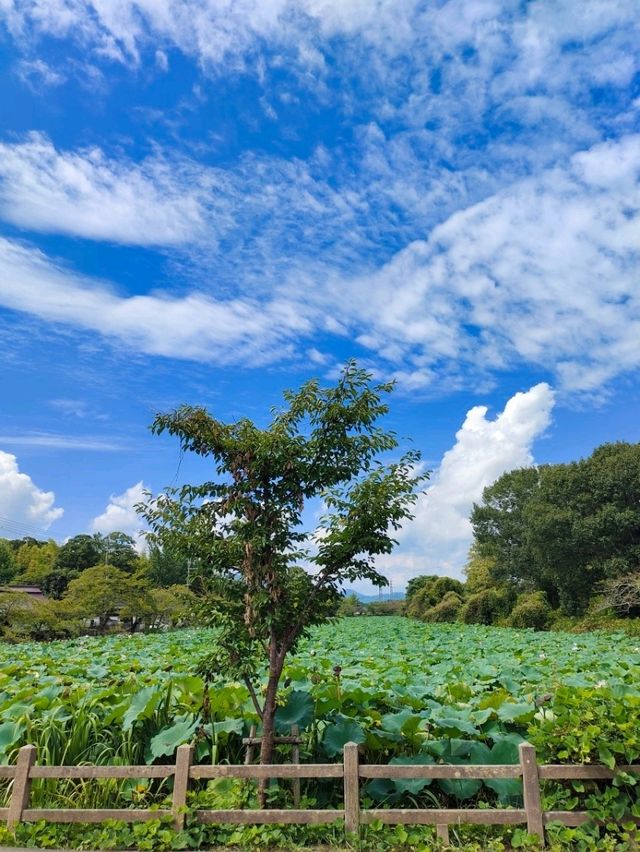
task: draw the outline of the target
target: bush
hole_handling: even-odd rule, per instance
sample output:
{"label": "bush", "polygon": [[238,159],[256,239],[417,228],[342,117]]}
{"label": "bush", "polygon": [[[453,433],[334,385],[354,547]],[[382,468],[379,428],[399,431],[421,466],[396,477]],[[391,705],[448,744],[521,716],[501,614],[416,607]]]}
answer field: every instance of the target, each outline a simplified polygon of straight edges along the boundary
{"label": "bush", "polygon": [[525,593],[519,596],[515,606],[506,622],[507,626],[518,628],[532,628],[536,630],[543,630],[548,627],[549,621],[551,614],[551,608],[543,591]]}
{"label": "bush", "polygon": [[454,622],[458,620],[458,616],[463,603],[462,597],[454,591],[449,591],[442,599],[439,603],[424,613],[423,619],[428,622],[436,623],[445,622]]}
{"label": "bush", "polygon": [[485,589],[469,597],[460,611],[460,620],[467,624],[481,624],[490,625],[507,616],[511,610],[512,602],[512,595],[507,589]]}
{"label": "bush", "polygon": [[[422,578],[416,578],[413,582],[416,587],[407,598],[407,616],[428,620],[427,613],[433,608],[439,605],[448,594],[453,592],[461,598],[464,594],[465,588],[463,583],[458,580],[445,576],[429,575]],[[423,580],[418,586],[416,580]]]}

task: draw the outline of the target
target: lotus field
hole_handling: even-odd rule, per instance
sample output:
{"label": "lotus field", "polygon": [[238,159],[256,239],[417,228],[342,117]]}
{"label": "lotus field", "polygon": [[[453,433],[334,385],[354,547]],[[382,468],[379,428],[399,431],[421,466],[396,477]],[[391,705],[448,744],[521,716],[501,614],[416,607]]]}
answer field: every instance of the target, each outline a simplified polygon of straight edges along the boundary
{"label": "lotus field", "polygon": [[[285,670],[277,724],[284,734],[296,723],[303,735],[302,761],[339,761],[345,741],[361,743],[363,762],[516,763],[518,743],[527,738],[537,748],[539,762],[600,762],[608,766],[636,762],[640,755],[640,648],[637,641],[620,635],[543,633],[477,626],[428,625],[402,618],[357,617],[322,626],[303,642]],[[242,739],[256,719],[245,685],[214,681],[208,687],[194,674],[197,660],[216,640],[215,632],[190,630],[161,634],[87,638],[68,642],[3,646],[0,653],[0,763],[13,762],[19,745],[35,743],[40,764],[173,762],[177,745],[194,740],[197,762],[244,762]],[[363,789],[369,801],[405,806],[442,804],[474,806],[518,803],[520,781],[375,781]],[[45,803],[91,807],[160,801],[167,790],[130,781],[40,782],[34,784],[33,806]],[[586,808],[611,820],[640,812],[631,778],[623,777],[615,787],[585,782],[545,783],[546,808]],[[303,795],[324,807],[340,803],[339,785],[303,781]],[[284,781],[270,793],[286,805],[290,792]],[[280,746],[279,760],[291,760],[287,746]],[[214,784],[198,795],[218,796]]]}

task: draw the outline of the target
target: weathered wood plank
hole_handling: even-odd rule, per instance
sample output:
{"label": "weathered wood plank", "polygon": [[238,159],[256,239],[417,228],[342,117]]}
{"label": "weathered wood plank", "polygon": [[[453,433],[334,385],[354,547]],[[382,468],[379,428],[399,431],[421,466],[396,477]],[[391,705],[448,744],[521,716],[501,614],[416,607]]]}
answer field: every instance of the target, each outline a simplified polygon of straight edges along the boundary
{"label": "weathered wood plank", "polygon": [[9,802],[7,818],[7,827],[12,831],[22,820],[24,811],[28,804],[31,786],[30,772],[36,759],[36,748],[32,745],[24,745],[19,750],[16,765],[11,797]]}
{"label": "weathered wood plank", "polygon": [[193,757],[194,747],[192,744],[184,744],[179,746],[176,752],[176,760],[174,782],[172,801],[172,811],[174,815],[173,826],[176,831],[181,831],[185,823],[185,816],[184,809],[186,805],[188,785],[189,785],[189,775]]}
{"label": "weathered wood plank", "polygon": [[445,845],[449,845],[450,842],[449,829],[448,825],[445,823],[436,824],[436,835],[438,839],[442,841]]}
{"label": "weathered wood plank", "polygon": [[589,813],[582,811],[548,811],[543,813],[543,820],[545,824],[552,822],[560,822],[569,827],[575,827],[581,825],[589,820]]}
{"label": "weathered wood plank", "polygon": [[[254,752],[254,748],[250,743],[256,739],[256,725],[252,724],[250,728],[249,738],[247,738],[249,743],[246,752],[244,764],[249,765],[253,762]],[[243,740],[243,744],[247,744],[244,739]]]}
{"label": "weathered wood plank", "polygon": [[[301,740],[299,736],[278,736],[274,738],[274,744],[300,744]],[[252,746],[257,745],[261,745],[262,741],[262,737],[255,736],[251,736],[242,739],[243,745]]]}
{"label": "weathered wood plank", "polygon": [[523,774],[520,765],[433,765],[428,764],[420,765],[403,765],[399,764],[389,765],[371,764],[373,765],[360,765],[359,774],[361,778],[410,779],[430,779],[488,778],[518,778]]}
{"label": "weathered wood plank", "polygon": [[545,842],[543,814],[542,810],[539,779],[535,748],[531,744],[524,742],[519,745],[520,763],[522,768],[524,805],[527,816],[527,827],[528,833],[537,836],[544,847]]}
{"label": "weathered wood plank", "polygon": [[30,778],[49,778],[65,779],[74,778],[87,779],[110,778],[166,778],[172,776],[176,770],[174,765],[110,766],[98,766],[33,766],[30,771]]}
{"label": "weathered wood plank", "polygon": [[15,777],[16,769],[16,765],[0,765],[0,779],[10,779]]}
{"label": "weathered wood plank", "polygon": [[172,812],[165,810],[113,809],[24,809],[22,817],[22,821],[37,821],[42,820],[59,823],[94,823],[109,820],[114,820],[126,822],[137,822],[158,819],[162,816]]}
{"label": "weathered wood plank", "polygon": [[304,809],[280,810],[267,809],[263,810],[196,810],[197,821],[204,823],[227,824],[327,824],[344,819],[345,810],[322,810]]}
{"label": "weathered wood plank", "polygon": [[[296,776],[293,780],[292,784],[293,792],[293,800],[294,808],[299,808],[301,797],[301,785],[300,776]],[[299,742],[292,745],[292,760],[293,764],[298,765],[300,764],[300,745]],[[291,733],[292,737],[299,739],[299,726],[295,724],[291,726]]]}
{"label": "weathered wood plank", "polygon": [[343,758],[344,784],[345,830],[349,834],[358,834],[360,826],[360,802],[359,779],[359,764],[358,745],[353,742],[349,742],[344,745]]}
{"label": "weathered wood plank", "polygon": [[547,765],[539,765],[538,770],[539,778],[546,780],[580,779],[591,780],[612,780],[618,772],[636,773],[640,773],[640,765],[626,766],[619,766],[615,771],[600,765],[591,765],[587,764],[579,765],[549,764]]}
{"label": "weathered wood plank", "polygon": [[226,777],[237,778],[341,778],[343,774],[343,768],[341,764],[280,764],[258,765],[221,765],[210,765],[192,766],[190,776],[194,779],[206,779]]}
{"label": "weathered wood plank", "polygon": [[526,813],[524,809],[431,809],[426,810],[412,809],[367,809],[360,812],[361,823],[369,823],[378,820],[386,824],[423,824],[427,825],[450,824],[472,824],[493,825],[516,824],[526,822]]}

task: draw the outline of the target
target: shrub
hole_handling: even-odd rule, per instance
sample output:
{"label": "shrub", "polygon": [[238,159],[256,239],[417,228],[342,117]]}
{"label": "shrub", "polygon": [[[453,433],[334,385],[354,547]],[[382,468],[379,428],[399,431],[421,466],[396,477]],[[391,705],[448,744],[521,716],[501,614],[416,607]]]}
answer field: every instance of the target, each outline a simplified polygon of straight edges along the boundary
{"label": "shrub", "polygon": [[458,619],[458,615],[463,604],[462,596],[453,591],[448,591],[439,603],[424,613],[423,619],[428,622],[454,622]]}
{"label": "shrub", "polygon": [[548,625],[551,614],[551,608],[545,596],[544,592],[538,591],[523,594],[519,596],[515,606],[507,620],[507,625],[511,627],[522,628],[532,628],[536,630],[544,630]]}
{"label": "shrub", "polygon": [[475,623],[489,625],[508,615],[512,604],[512,596],[508,590],[493,588],[478,592],[467,599],[460,611],[460,620],[467,624]]}

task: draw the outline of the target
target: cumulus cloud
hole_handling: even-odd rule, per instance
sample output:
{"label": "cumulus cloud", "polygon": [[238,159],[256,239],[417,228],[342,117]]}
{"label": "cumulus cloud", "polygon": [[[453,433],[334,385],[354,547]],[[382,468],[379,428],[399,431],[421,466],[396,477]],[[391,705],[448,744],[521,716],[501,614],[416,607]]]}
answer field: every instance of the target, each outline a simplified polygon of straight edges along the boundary
{"label": "cumulus cloud", "polygon": [[46,531],[57,520],[62,517],[64,509],[55,506],[55,493],[41,490],[26,473],[20,471],[16,456],[0,450],[0,529],[5,536],[16,537]]}
{"label": "cumulus cloud", "polygon": [[93,239],[140,245],[174,245],[201,238],[205,230],[201,198],[205,190],[203,173],[179,162],[169,163],[158,157],[140,164],[106,158],[99,148],[73,152],[59,152],[44,134],[31,133],[26,141],[19,143],[0,143],[0,215],[16,225],[38,231],[61,233]]}
{"label": "cumulus cloud", "polygon": [[136,539],[139,549],[144,549],[144,540],[142,536],[142,523],[134,507],[138,503],[143,502],[145,498],[144,492],[145,488],[143,482],[139,481],[119,495],[112,495],[104,512],[93,519],[91,526],[92,531],[105,535],[117,531],[126,533]]}
{"label": "cumulus cloud", "polygon": [[477,406],[469,410],[452,447],[444,455],[433,475],[428,488],[417,503],[414,520],[404,526],[399,536],[399,546],[394,554],[381,561],[382,570],[392,581],[395,588],[403,587],[411,577],[423,573],[432,573],[460,577],[473,535],[469,517],[473,503],[480,501],[483,490],[506,471],[534,464],[532,446],[550,425],[555,393],[546,383],[540,383],[526,392],[516,393],[494,419],[489,419],[487,406]]}

